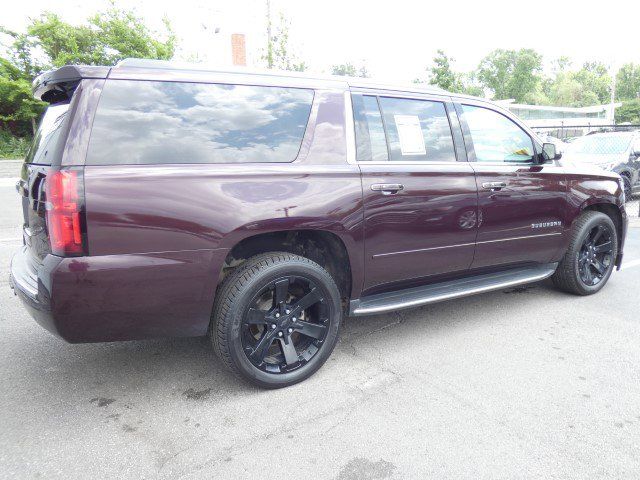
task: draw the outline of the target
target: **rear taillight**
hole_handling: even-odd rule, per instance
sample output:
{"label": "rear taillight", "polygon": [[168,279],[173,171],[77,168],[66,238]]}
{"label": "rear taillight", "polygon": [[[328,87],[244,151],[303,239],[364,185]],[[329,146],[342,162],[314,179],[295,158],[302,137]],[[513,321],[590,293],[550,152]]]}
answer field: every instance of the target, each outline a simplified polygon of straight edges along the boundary
{"label": "rear taillight", "polygon": [[77,256],[85,254],[84,203],[83,174],[81,170],[73,169],[52,171],[46,178],[46,218],[52,254],[62,256]]}

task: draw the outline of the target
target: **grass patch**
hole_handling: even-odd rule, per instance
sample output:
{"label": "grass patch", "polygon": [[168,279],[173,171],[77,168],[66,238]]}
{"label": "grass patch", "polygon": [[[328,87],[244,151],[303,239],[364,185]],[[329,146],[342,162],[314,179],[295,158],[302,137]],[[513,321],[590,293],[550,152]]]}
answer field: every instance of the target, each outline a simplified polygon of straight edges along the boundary
{"label": "grass patch", "polygon": [[0,130],[0,159],[23,159],[31,143],[31,138],[23,137],[16,137],[5,131]]}

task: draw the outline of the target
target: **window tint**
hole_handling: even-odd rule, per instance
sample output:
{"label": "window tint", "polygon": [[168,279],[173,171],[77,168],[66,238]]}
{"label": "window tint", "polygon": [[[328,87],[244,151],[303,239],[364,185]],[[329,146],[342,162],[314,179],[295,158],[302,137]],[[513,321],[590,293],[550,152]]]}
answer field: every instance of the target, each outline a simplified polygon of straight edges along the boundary
{"label": "window tint", "polygon": [[529,135],[508,118],[496,112],[485,108],[466,105],[462,105],[463,112],[470,131],[477,162],[532,162],[534,151],[532,141]]}
{"label": "window tint", "polygon": [[67,117],[69,103],[61,103],[48,106],[41,120],[31,146],[25,158],[25,163],[42,164],[50,165],[54,162],[54,158],[61,150],[62,145],[61,140],[64,141],[61,137]]}
{"label": "window tint", "polygon": [[286,88],[212,84],[112,80],[106,82],[94,122],[86,164],[225,163],[252,162],[289,162],[295,159],[299,150],[309,116],[313,97],[313,90]]}
{"label": "window tint", "polygon": [[353,95],[352,97],[356,134],[356,148],[358,161],[388,161],[388,156],[387,145],[385,137],[384,128],[376,96]]}
{"label": "window tint", "polygon": [[452,136],[450,127],[444,103],[430,101],[384,97],[380,97],[380,103],[384,118],[389,146],[390,157],[391,161],[424,161],[443,162],[456,161]]}

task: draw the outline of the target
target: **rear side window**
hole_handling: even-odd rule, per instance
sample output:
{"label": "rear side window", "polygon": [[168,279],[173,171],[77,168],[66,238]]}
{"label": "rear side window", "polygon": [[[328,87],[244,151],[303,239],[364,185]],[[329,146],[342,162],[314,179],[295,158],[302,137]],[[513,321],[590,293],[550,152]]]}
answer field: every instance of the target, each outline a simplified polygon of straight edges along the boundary
{"label": "rear side window", "polygon": [[237,85],[111,80],[104,87],[94,122],[86,163],[90,165],[127,164],[291,162],[297,157],[313,103],[313,91],[305,89]]}
{"label": "rear side window", "polygon": [[68,122],[67,115],[69,103],[61,103],[48,106],[41,120],[31,146],[25,158],[25,163],[50,165],[58,162],[63,148],[65,125]]}
{"label": "rear side window", "polygon": [[388,152],[383,123],[376,96],[356,95],[352,95],[352,101],[353,105],[356,134],[356,149],[358,161],[388,161]]}
{"label": "rear side window", "polygon": [[527,163],[533,161],[533,144],[529,135],[511,120],[497,112],[485,108],[467,105],[462,105],[463,114],[469,129],[474,149],[476,162],[516,162]]}
{"label": "rear side window", "polygon": [[455,162],[456,158],[451,130],[446,110],[443,103],[434,101],[385,97],[380,97],[379,99],[385,125],[391,161],[404,161]]}

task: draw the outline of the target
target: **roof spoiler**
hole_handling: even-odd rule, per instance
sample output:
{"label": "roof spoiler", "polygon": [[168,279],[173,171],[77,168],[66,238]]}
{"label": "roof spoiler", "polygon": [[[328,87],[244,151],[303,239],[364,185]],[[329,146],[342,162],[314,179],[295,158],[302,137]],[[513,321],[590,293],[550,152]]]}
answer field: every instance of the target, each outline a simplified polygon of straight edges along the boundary
{"label": "roof spoiler", "polygon": [[111,67],[95,66],[85,66],[69,65],[42,73],[35,78],[32,84],[34,98],[50,103],[56,103],[70,99],[80,80],[87,78],[102,79],[107,77]]}

